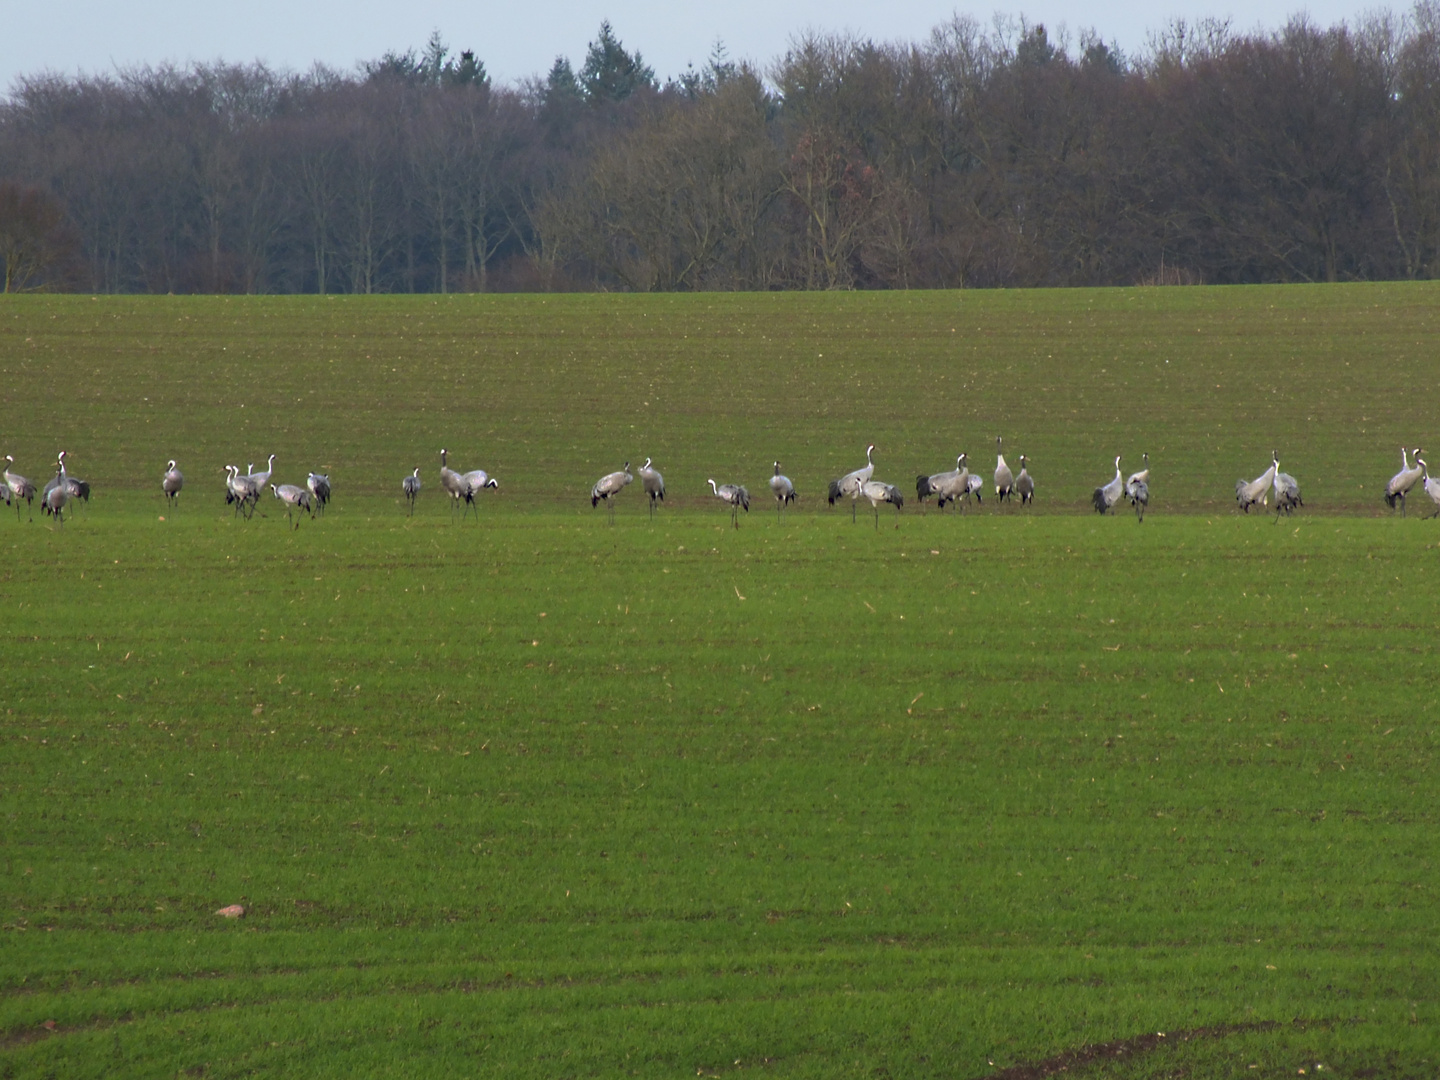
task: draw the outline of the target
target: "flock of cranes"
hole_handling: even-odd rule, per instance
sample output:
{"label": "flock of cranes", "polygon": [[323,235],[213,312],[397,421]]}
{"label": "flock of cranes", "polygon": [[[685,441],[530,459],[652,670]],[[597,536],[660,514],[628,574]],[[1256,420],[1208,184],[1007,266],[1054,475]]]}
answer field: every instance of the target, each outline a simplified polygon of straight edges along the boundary
{"label": "flock of cranes", "polygon": [[[332,495],[329,474],[309,473],[305,486],[271,483],[275,457],[273,453],[260,473],[251,464],[243,474],[237,465],[226,465],[226,501],[237,515],[250,519],[266,489],[285,506],[290,526],[300,528],[294,514],[322,515]],[[43,512],[62,525],[72,503],[89,501],[91,484],[68,474],[66,450],[58,453],[55,475],[43,489],[13,471],[14,457],[6,454],[0,499],[15,506],[18,520],[22,501],[30,508],[38,494]],[[866,464],[828,483],[828,504],[849,498],[854,522],[861,499],[870,502],[877,530],[880,504],[893,504],[898,514],[905,501],[897,486],[874,479],[874,443],[866,447]],[[1268,507],[1273,495],[1276,520],[1304,505],[1297,480],[1280,469],[1277,450],[1273,452],[1269,468],[1253,480],[1236,480],[1237,507],[1246,514],[1253,506]],[[969,470],[968,454],[960,453],[954,469],[916,477],[916,495],[922,505],[933,495],[942,513],[946,505],[983,501],[984,479]],[[1150,465],[1145,452],[1141,470],[1124,477],[1120,455],[1114,459],[1115,476],[1092,491],[1092,506],[1100,514],[1111,513],[1123,501],[1129,501],[1141,523],[1149,504]],[[1440,482],[1430,478],[1422,450],[1401,448],[1402,467],[1385,485],[1385,504],[1406,516],[1407,496],[1418,487],[1436,508],[1429,517],[1440,516]],[[462,509],[462,521],[472,508],[479,515],[477,497],[486,489],[498,489],[500,483],[482,468],[462,473],[448,467],[448,450],[441,448],[440,484],[449,496],[451,511]],[[993,491],[1000,504],[1018,497],[1022,507],[1033,503],[1036,487],[1026,455],[1019,455],[1020,472],[1015,474],[1004,458],[1002,438],[997,437]],[[620,470],[602,475],[591,488],[592,508],[604,501],[613,524],[615,499],[635,478],[628,460]],[[708,480],[713,495],[730,507],[733,526],[738,527],[738,512],[750,510],[750,492],[745,486]],[[666,494],[665,479],[648,457],[638,471],[652,517]],[[797,489],[776,460],[769,486],[779,512],[798,499]],[[160,480],[167,506],[176,506],[185,478],[173,459]],[[411,516],[423,485],[418,466],[401,482]]]}

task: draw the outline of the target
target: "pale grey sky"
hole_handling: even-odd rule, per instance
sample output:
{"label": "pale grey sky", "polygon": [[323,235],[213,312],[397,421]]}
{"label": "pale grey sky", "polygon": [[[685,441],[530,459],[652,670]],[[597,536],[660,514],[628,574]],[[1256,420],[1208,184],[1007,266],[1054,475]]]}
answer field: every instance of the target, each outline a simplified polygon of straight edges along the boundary
{"label": "pale grey sky", "polygon": [[44,71],[99,74],[143,64],[262,60],[274,67],[303,70],[317,60],[346,70],[389,49],[420,48],[437,28],[453,49],[474,48],[495,80],[506,83],[547,70],[556,55],[566,55],[578,66],[602,19],[608,18],[627,48],[640,50],[662,79],[704,62],[716,38],[723,39],[732,57],[766,63],[783,53],[790,36],[806,30],[851,31],[881,40],[917,40],[958,11],[987,22],[996,11],[1043,23],[1053,31],[1063,24],[1074,33],[1089,26],[1130,53],[1143,47],[1148,34],[1174,18],[1229,17],[1237,29],[1276,28],[1301,10],[1322,26],[1352,20],[1374,5],[1358,0],[1169,0],[1116,0],[1082,5],[1064,0],[1016,0],[997,6],[956,6],[952,0],[770,0],[729,0],[725,3],[686,4],[659,0],[535,0],[501,3],[490,0],[422,0],[406,3],[376,0],[263,0],[213,5],[192,0],[0,0],[0,92],[8,92],[17,76]]}

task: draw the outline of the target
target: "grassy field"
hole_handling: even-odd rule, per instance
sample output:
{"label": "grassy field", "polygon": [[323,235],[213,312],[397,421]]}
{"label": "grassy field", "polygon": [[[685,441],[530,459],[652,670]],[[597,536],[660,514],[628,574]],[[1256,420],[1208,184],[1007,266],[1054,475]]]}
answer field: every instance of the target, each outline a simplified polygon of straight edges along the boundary
{"label": "grassy field", "polygon": [[[34,480],[62,446],[96,495],[61,528],[0,515],[4,666],[0,767],[0,1076],[692,1075],[1030,1077],[1067,1064],[1067,1075],[1432,1078],[1440,1069],[1435,769],[1438,522],[1392,517],[1379,500],[1402,445],[1426,444],[1440,292],[1430,285],[804,296],[192,299],[30,298],[0,300],[0,376],[9,406],[0,446]],[[995,434],[1034,462],[1037,507],[863,518],[824,507],[823,486],[876,445],[877,475],[905,488],[965,450],[987,472]],[[223,466],[274,454],[277,482],[329,470],[337,491],[329,516],[290,532],[272,500],[248,523],[223,506]],[[1233,511],[1234,478],[1262,473],[1274,448],[1303,487],[1306,509],[1281,523]],[[652,523],[636,484],[620,498],[613,529],[587,497],[597,475],[651,455],[672,492]],[[1150,452],[1153,508],[1143,525],[1088,512],[1089,490]],[[501,480],[469,523],[452,520],[437,485],[438,449]],[[704,482],[747,482],[758,497],[737,531]],[[763,489],[775,457],[801,489],[801,506],[781,520]],[[188,476],[178,510],[164,508],[157,482],[171,456]],[[398,482],[417,464],[427,487],[407,519]]]}

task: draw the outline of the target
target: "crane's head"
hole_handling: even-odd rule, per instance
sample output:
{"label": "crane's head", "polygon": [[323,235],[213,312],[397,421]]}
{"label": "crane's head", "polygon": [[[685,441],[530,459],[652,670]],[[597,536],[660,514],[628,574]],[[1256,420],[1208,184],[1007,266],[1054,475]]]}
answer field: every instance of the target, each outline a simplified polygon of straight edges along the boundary
{"label": "crane's head", "polygon": [[14,461],[13,456],[7,454],[5,457],[6,462],[12,464]]}
{"label": "crane's head", "polygon": [[167,466],[167,470],[175,470],[177,462],[173,459],[168,462]]}
{"label": "crane's head", "polygon": [[447,450],[443,447],[440,452],[442,461],[442,467],[446,467],[447,457]]}
{"label": "crane's head", "polygon": [[412,476],[419,478],[420,467],[415,467],[413,471]]}

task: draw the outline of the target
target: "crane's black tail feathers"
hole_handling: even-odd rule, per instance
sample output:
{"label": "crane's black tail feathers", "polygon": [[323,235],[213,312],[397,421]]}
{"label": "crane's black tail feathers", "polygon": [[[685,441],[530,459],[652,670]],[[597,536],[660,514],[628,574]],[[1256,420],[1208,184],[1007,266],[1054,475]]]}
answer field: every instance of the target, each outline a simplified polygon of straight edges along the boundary
{"label": "crane's black tail feathers", "polygon": [[828,488],[828,503],[832,506],[841,496],[840,481],[837,479],[830,482]]}
{"label": "crane's black tail feathers", "polygon": [[1384,500],[1389,508],[1394,509],[1397,503],[1399,497],[1398,495],[1387,491],[1384,496]]}
{"label": "crane's black tail feathers", "polygon": [[1104,487],[1097,487],[1094,491],[1092,497],[1092,502],[1095,510],[1103,515],[1108,508],[1108,504],[1106,498]]}
{"label": "crane's black tail feathers", "polygon": [[934,492],[928,475],[918,475],[916,482],[917,498],[922,501]]}

